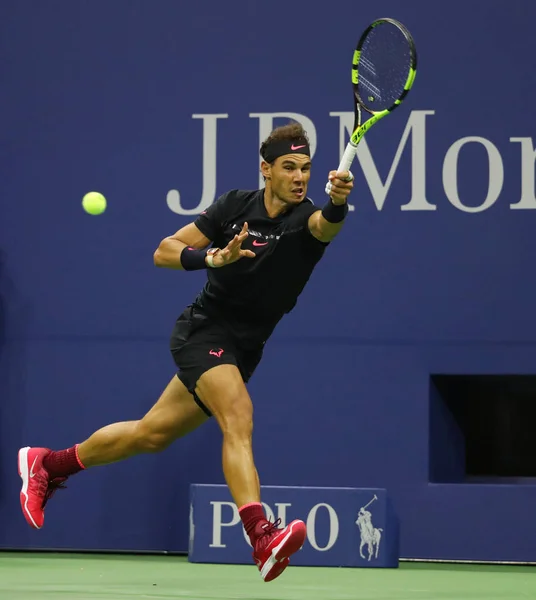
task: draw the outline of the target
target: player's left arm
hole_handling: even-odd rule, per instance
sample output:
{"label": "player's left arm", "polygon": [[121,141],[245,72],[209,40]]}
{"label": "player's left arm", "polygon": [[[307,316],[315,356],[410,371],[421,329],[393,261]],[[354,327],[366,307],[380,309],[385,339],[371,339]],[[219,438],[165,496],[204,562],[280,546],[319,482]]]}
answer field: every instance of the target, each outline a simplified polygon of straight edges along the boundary
{"label": "player's left arm", "polygon": [[332,185],[332,189],[330,195],[330,199],[322,209],[316,211],[309,217],[308,222],[309,230],[314,237],[322,242],[328,242],[332,241],[342,228],[348,209],[347,199],[353,187],[353,175],[348,171],[338,172],[332,170],[329,174],[329,179]]}

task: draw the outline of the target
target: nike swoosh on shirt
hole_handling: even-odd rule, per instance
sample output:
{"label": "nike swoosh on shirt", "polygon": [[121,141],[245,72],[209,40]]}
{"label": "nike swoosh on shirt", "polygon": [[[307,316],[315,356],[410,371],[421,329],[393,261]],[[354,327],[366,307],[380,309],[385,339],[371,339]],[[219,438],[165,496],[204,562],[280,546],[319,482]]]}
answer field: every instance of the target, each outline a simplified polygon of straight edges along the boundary
{"label": "nike swoosh on shirt", "polygon": [[256,241],[258,240],[254,240],[253,242],[253,246],[263,246],[268,244],[268,242],[262,243]]}

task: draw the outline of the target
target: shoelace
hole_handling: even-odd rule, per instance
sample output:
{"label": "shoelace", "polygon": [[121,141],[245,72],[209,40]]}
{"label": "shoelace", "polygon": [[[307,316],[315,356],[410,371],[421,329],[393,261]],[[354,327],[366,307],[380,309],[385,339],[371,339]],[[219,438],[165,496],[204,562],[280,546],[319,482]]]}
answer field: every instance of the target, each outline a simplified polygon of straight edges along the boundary
{"label": "shoelace", "polygon": [[45,492],[42,507],[44,509],[47,502],[55,493],[59,489],[66,489],[67,486],[63,483],[66,481],[66,478],[58,477],[49,482],[48,482],[46,491]]}
{"label": "shoelace", "polygon": [[273,522],[268,521],[268,524],[262,528],[267,536],[271,536],[274,532],[275,533],[281,523],[281,518],[278,518],[277,520],[272,523]]}
{"label": "shoelace", "polygon": [[263,533],[257,539],[255,543],[255,547],[256,551],[261,551],[268,546],[273,536],[278,533],[278,527],[281,523],[281,518],[279,518],[274,522],[269,521],[261,527]]}

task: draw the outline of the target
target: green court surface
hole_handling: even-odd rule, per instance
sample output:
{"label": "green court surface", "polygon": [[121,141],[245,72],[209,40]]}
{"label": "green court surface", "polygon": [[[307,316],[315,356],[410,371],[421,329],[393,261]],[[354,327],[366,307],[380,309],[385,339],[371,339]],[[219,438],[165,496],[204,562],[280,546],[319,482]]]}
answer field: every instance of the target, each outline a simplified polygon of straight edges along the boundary
{"label": "green court surface", "polygon": [[96,554],[9,553],[0,551],[0,600],[103,600],[184,598],[189,599],[310,600],[496,600],[536,599],[536,567],[517,566],[402,563],[399,569],[351,569],[290,567],[276,580],[270,583],[263,583],[255,566],[190,564],[185,557]]}

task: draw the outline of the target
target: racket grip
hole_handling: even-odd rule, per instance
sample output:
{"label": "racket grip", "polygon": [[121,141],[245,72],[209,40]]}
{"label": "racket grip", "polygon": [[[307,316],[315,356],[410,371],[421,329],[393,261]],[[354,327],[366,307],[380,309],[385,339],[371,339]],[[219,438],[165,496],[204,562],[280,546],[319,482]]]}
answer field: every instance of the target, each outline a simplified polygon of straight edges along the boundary
{"label": "racket grip", "polygon": [[[338,167],[338,171],[342,171],[349,170],[354,160],[356,153],[357,147],[350,143],[348,143],[346,147]],[[326,184],[325,190],[326,194],[330,194],[332,188],[331,181]]]}

